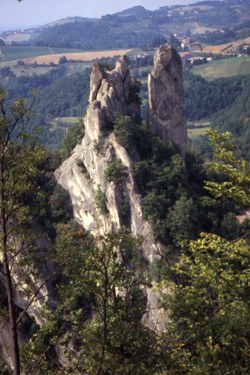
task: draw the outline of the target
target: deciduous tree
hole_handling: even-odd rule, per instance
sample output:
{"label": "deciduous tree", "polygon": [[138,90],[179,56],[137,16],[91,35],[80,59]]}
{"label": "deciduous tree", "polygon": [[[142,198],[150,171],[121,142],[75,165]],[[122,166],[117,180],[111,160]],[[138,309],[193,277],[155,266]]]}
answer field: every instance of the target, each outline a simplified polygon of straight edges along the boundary
{"label": "deciduous tree", "polygon": [[[9,328],[13,370],[15,375],[20,374],[20,364],[18,334],[18,325],[22,318],[17,316],[17,310],[15,306],[15,301],[16,285],[21,275],[25,277],[25,272],[28,262],[35,247],[32,239],[31,230],[32,222],[39,209],[43,194],[42,186],[45,174],[41,168],[46,162],[48,158],[48,154],[46,150],[34,143],[31,137],[25,133],[31,111],[24,99],[18,99],[13,103],[8,103],[7,95],[4,91],[0,91],[0,252],[1,260],[0,277],[6,289],[7,299],[8,313],[6,317],[6,324]],[[30,294],[30,299],[27,303],[27,309],[39,289]],[[36,273],[36,266],[33,266],[33,272]]]}

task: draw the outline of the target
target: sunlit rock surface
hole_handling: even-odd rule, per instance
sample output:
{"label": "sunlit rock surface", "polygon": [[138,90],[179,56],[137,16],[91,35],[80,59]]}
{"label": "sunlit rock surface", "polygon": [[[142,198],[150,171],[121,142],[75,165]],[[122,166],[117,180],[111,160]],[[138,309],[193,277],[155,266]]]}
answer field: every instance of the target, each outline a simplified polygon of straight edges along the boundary
{"label": "sunlit rock surface", "polygon": [[182,72],[182,65],[180,57],[176,51],[170,45],[162,45],[157,51],[154,58],[154,66],[153,71],[149,74],[148,81],[149,98],[148,103],[148,124],[150,129],[153,134],[158,135],[161,139],[172,141],[179,147],[184,155],[188,138],[187,136],[186,117],[185,117],[183,100],[184,96]]}
{"label": "sunlit rock surface", "polygon": [[[140,109],[138,101],[134,100],[133,86],[126,57],[122,57],[118,61],[115,68],[111,72],[98,63],[93,66],[90,82],[90,88],[89,105],[84,119],[85,129],[85,135],[81,144],[77,145],[68,159],[64,161],[55,174],[57,180],[70,194],[76,220],[87,230],[96,235],[118,231],[125,223],[134,236],[142,236],[143,240],[142,246],[144,256],[150,263],[156,257],[161,245],[155,241],[151,224],[143,219],[141,203],[141,198],[132,174],[133,161],[126,150],[120,145],[115,136],[110,125],[117,114],[130,116],[135,119],[140,119]],[[187,140],[187,134],[185,117],[183,111],[183,89],[181,64],[179,56],[171,47],[163,46],[156,52],[154,69],[149,79],[149,123],[152,132],[162,138],[175,142],[184,154]],[[147,312],[142,321],[152,328],[163,330],[166,322],[158,305],[159,295],[151,288],[147,288],[145,292],[147,297]],[[109,162],[119,158],[126,168],[128,176],[126,180],[117,184],[106,180],[105,171]],[[96,196],[98,191],[105,195],[107,212],[103,213],[98,206]],[[129,218],[124,224],[121,212],[124,199],[129,207]]]}

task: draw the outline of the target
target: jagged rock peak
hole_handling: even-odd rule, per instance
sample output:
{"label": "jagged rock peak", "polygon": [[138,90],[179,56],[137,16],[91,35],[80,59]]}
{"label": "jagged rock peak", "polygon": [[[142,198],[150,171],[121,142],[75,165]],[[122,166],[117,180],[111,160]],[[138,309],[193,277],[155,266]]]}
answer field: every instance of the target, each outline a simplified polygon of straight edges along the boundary
{"label": "jagged rock peak", "polygon": [[[90,102],[84,119],[85,133],[82,143],[77,145],[70,156],[55,172],[56,179],[70,194],[76,220],[88,231],[95,235],[116,232],[126,225],[134,237],[142,236],[142,250],[145,257],[151,263],[162,246],[155,241],[151,225],[143,217],[141,201],[133,174],[133,161],[124,147],[120,144],[112,131],[106,131],[109,122],[113,120],[117,113],[124,115],[131,115],[135,118],[140,112],[139,101],[136,100],[133,90],[133,86],[126,57],[121,57],[113,70],[108,70],[97,62],[93,67],[90,84]],[[150,326],[159,328],[163,321],[159,314],[158,297],[153,290],[146,289],[147,297],[148,312],[143,321]],[[111,161],[119,160],[125,170],[127,176],[124,181],[117,182],[107,179],[106,171]],[[128,207],[124,215],[124,206]]]}
{"label": "jagged rock peak", "polygon": [[184,107],[183,98],[184,96],[182,70],[182,65],[180,57],[171,45],[162,45],[156,52],[154,58],[154,66],[153,71],[149,74],[148,81],[149,100],[148,103],[148,124],[150,129],[153,134],[157,135],[163,139],[173,141],[180,149],[183,155],[185,152],[187,141],[187,135],[186,118],[184,112]]}
{"label": "jagged rock peak", "polygon": [[114,120],[114,118],[117,113],[123,115],[128,115],[137,120],[141,118],[140,109],[140,105],[132,100],[133,96],[133,85],[130,73],[128,60],[126,56],[122,56],[118,60],[114,69],[110,70],[107,69],[97,61],[93,67],[90,79],[90,89],[89,104],[99,108],[105,114],[105,120],[107,123]]}
{"label": "jagged rock peak", "polygon": [[120,73],[125,77],[129,74],[130,76],[129,67],[129,63],[126,55],[124,55],[118,59],[116,63],[115,70],[119,73]]}

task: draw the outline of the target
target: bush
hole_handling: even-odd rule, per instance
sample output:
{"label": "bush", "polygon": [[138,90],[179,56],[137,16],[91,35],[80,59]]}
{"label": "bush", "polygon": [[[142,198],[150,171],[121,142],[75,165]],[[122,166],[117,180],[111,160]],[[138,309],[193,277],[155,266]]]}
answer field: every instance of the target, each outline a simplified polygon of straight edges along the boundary
{"label": "bush", "polygon": [[137,125],[133,123],[132,119],[128,116],[120,116],[116,118],[114,125],[114,131],[113,131],[119,143],[132,155],[133,155],[136,149],[136,140],[135,138]]}
{"label": "bush", "polygon": [[120,159],[115,159],[117,160],[110,161],[105,171],[105,176],[109,182],[113,181],[115,184],[126,181],[128,174],[126,168],[122,163]]}
{"label": "bush", "polygon": [[96,206],[100,211],[100,213],[104,215],[108,213],[107,204],[107,199],[105,194],[101,189],[100,185],[98,185],[98,188],[96,192],[95,193],[95,200]]}

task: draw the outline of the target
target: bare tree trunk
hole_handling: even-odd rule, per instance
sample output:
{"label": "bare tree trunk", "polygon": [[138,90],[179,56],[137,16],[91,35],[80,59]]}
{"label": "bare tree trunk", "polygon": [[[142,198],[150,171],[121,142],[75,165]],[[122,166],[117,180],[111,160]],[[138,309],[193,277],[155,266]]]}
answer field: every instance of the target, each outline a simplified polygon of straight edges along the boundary
{"label": "bare tree trunk", "polygon": [[108,273],[106,268],[105,270],[105,287],[103,305],[103,337],[101,357],[99,365],[97,372],[97,375],[101,375],[103,371],[103,364],[105,360],[106,350],[107,341],[108,335],[108,313],[107,309],[108,297]]}
{"label": "bare tree trunk", "polygon": [[10,335],[12,351],[12,358],[14,370],[14,375],[20,375],[20,361],[19,350],[17,330],[16,323],[16,317],[14,305],[13,294],[13,289],[10,271],[9,267],[7,254],[4,250],[3,259],[4,275],[5,275],[7,294],[8,303],[9,321]]}
{"label": "bare tree trunk", "polygon": [[3,255],[3,267],[4,273],[5,283],[7,294],[8,305],[9,321],[9,326],[11,343],[12,353],[12,359],[14,370],[14,375],[20,375],[20,361],[18,339],[17,330],[15,309],[14,302],[14,297],[12,280],[9,262],[8,255],[8,232],[6,212],[5,208],[6,200],[5,191],[3,187],[5,182],[4,174],[5,170],[4,165],[4,155],[1,161],[1,181],[2,185],[1,194],[1,213],[2,235],[2,244],[1,244]]}

